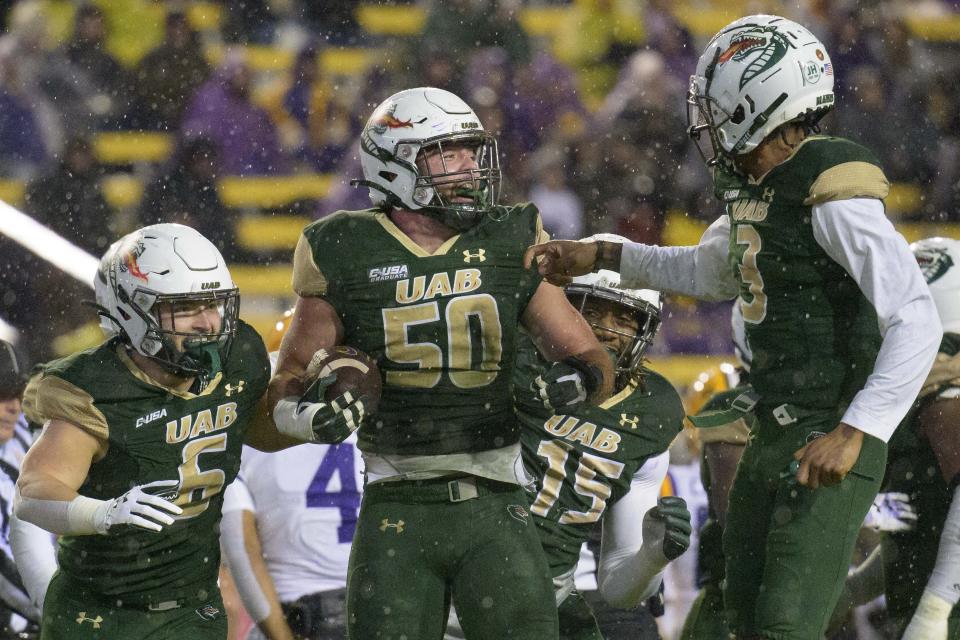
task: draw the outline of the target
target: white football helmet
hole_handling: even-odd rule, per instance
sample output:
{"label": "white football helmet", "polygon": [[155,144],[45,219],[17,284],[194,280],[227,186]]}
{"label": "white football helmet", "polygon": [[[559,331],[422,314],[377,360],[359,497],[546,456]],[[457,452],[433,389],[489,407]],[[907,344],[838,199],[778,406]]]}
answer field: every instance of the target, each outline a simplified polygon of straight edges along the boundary
{"label": "white football helmet", "polygon": [[[423,87],[402,91],[392,96],[379,105],[363,129],[360,139],[360,156],[365,179],[352,184],[369,187],[370,197],[376,206],[400,207],[433,215],[452,228],[464,230],[474,225],[497,205],[501,178],[497,143],[494,136],[486,132],[473,110],[455,94],[436,88]],[[443,147],[452,143],[476,144],[478,168],[469,172],[469,179],[462,171],[434,174],[417,166],[417,159],[421,153],[435,147],[442,152]],[[463,195],[473,198],[470,204],[449,202],[435,188],[446,183],[461,183],[472,179],[472,188],[464,190]]]}
{"label": "white football helmet", "polygon": [[[592,299],[612,301],[630,309],[637,319],[638,327],[636,335],[628,334],[616,328],[590,323],[595,332],[607,332],[631,338],[630,345],[619,353],[615,367],[617,375],[625,374],[635,379],[640,370],[645,352],[652,343],[661,324],[661,312],[662,306],[661,295],[658,291],[647,289],[627,289],[620,286],[620,274],[610,270],[602,270],[576,277],[564,289],[566,295],[576,309],[582,314],[588,302]],[[590,241],[629,242],[627,238],[612,234],[596,234],[584,240]]]}
{"label": "white football helmet", "polygon": [[960,241],[948,238],[935,237],[917,241],[910,245],[932,294],[945,332],[960,334]]}
{"label": "white football helmet", "polygon": [[695,75],[691,76],[688,94],[688,131],[708,166],[750,152],[776,128],[787,122],[798,121],[811,128],[834,106],[834,78],[831,60],[824,45],[806,28],[782,17],[767,15],[752,15],[733,22],[714,36],[699,59]]}
{"label": "white football helmet", "polygon": [[[128,234],[111,245],[101,260],[95,280],[96,299],[102,327],[109,336],[118,336],[140,354],[157,362],[170,372],[181,377],[212,376],[220,370],[229,350],[238,323],[239,295],[222,256],[215,246],[195,229],[179,224],[166,223],[148,226]],[[221,321],[220,331],[207,334],[185,334],[162,328],[160,313],[165,308],[171,315],[179,304],[195,305],[206,303],[218,309]],[[174,338],[177,334],[185,337],[182,350],[176,347]]]}

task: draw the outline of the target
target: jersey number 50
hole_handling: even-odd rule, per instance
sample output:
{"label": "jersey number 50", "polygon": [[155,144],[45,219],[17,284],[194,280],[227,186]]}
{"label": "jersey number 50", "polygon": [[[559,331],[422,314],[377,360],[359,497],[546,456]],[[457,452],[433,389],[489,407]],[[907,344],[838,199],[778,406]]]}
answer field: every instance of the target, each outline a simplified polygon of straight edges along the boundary
{"label": "jersey number 50", "polygon": [[[450,381],[459,388],[474,388],[489,385],[498,375],[502,351],[502,330],[496,301],[490,294],[475,294],[449,299],[445,311],[445,324],[447,329],[446,364]],[[440,383],[444,366],[444,350],[436,344],[424,342],[409,343],[409,327],[441,321],[438,301],[428,303],[382,310],[386,357],[397,363],[418,365],[418,369],[411,371],[386,371],[386,384],[404,387],[431,388]],[[474,344],[474,335],[479,335],[479,345]]]}

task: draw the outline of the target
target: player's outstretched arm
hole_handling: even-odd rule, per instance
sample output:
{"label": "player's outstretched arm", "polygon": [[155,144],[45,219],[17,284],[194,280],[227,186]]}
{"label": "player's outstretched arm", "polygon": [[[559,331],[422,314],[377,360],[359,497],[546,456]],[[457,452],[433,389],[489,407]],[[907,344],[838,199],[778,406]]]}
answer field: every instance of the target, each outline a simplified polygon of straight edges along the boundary
{"label": "player's outstretched arm", "polygon": [[525,309],[521,321],[546,359],[556,364],[541,377],[536,393],[552,411],[565,412],[573,410],[584,403],[599,404],[612,394],[615,380],[612,362],[597,340],[589,324],[571,305],[561,289],[547,283],[541,283]]}
{"label": "player's outstretched arm", "polygon": [[597,263],[604,262],[600,249],[602,245],[609,245],[609,251],[617,252],[615,264],[619,264],[620,247],[617,243],[561,240],[553,240],[528,247],[524,255],[524,266],[528,269],[534,266],[535,259],[538,272],[550,283],[561,287],[570,283],[572,277],[586,274],[603,267]]}
{"label": "player's outstretched arm", "polygon": [[45,426],[41,435],[25,456],[18,481],[15,499],[15,512],[18,517],[54,533],[65,535],[107,534],[114,526],[126,525],[157,532],[174,522],[173,516],[181,514],[182,509],[160,495],[176,492],[179,480],[162,480],[134,487],[122,495],[110,500],[100,500],[79,495],[78,490],[88,474],[91,463],[105,453],[104,443],[73,424],[60,420],[52,420]]}
{"label": "player's outstretched arm", "polygon": [[245,608],[266,637],[271,640],[293,640],[294,636],[284,616],[275,587],[264,560],[260,540],[257,529],[252,497],[242,481],[238,480],[228,487],[224,499],[223,518],[221,528],[221,546],[224,558]]}

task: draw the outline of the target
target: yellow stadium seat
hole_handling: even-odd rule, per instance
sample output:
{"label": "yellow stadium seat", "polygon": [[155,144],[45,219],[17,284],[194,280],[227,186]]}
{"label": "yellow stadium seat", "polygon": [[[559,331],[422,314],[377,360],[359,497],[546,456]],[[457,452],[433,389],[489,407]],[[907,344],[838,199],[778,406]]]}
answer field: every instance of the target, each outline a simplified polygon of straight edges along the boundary
{"label": "yellow stadium seat", "polygon": [[370,66],[383,59],[384,55],[380,49],[360,48],[338,48],[324,49],[320,54],[320,62],[321,68],[326,74],[350,76],[363,74]]}
{"label": "yellow stadium seat", "polygon": [[953,14],[934,16],[908,15],[904,18],[912,35],[930,41],[960,41],[960,15]]}
{"label": "yellow stadium seat", "polygon": [[681,246],[697,244],[708,224],[688,216],[681,210],[672,210],[668,212],[663,231],[662,244],[667,245],[674,245]]}
{"label": "yellow stadium seat", "polygon": [[255,250],[287,250],[292,252],[298,241],[303,228],[311,222],[310,218],[304,216],[272,215],[270,216],[253,216],[241,218],[238,222],[236,232],[238,243],[245,248]]}
{"label": "yellow stadium seat", "polygon": [[272,208],[289,204],[298,200],[323,198],[326,194],[333,180],[332,176],[325,174],[304,174],[302,175],[251,177],[228,177],[219,181],[218,188],[222,200],[228,207]]}
{"label": "yellow stadium seat", "polygon": [[367,33],[378,35],[404,36],[420,34],[426,21],[426,11],[420,6],[386,6],[363,4],[356,9],[355,14],[358,23]]}
{"label": "yellow stadium seat", "polygon": [[138,206],[142,198],[144,186],[140,179],[128,174],[114,174],[104,177],[101,183],[104,196],[109,205],[116,209],[134,208]]}
{"label": "yellow stadium seat", "polygon": [[8,179],[0,179],[0,199],[10,205],[18,208],[23,206],[26,185],[24,181]]}
{"label": "yellow stadium seat", "polygon": [[536,37],[549,36],[557,32],[571,11],[570,7],[558,6],[542,6],[538,7],[526,7],[522,9],[519,19],[521,26],[528,35]]}
{"label": "yellow stadium seat", "polygon": [[187,20],[192,28],[197,31],[217,31],[220,27],[223,21],[223,5],[213,2],[193,2],[186,9]]}
{"label": "yellow stadium seat", "polygon": [[891,183],[888,196],[885,200],[886,207],[892,212],[903,214],[909,214],[915,212],[920,208],[923,197],[923,189],[918,185],[910,183]]}
{"label": "yellow stadium seat", "polygon": [[100,162],[106,164],[159,163],[168,159],[174,148],[175,143],[173,135],[160,132],[132,131],[124,132],[108,132],[100,133],[95,137],[93,145],[95,154]]}
{"label": "yellow stadium seat", "polygon": [[243,296],[292,296],[292,264],[277,264],[266,266],[244,265],[235,264],[230,266],[230,271],[234,281],[240,290]]}
{"label": "yellow stadium seat", "polygon": [[734,360],[733,354],[729,355],[676,355],[661,357],[651,357],[648,364],[649,368],[659,373],[665,377],[676,387],[684,387],[692,383],[702,371],[714,366],[718,366],[725,361],[729,362]]}

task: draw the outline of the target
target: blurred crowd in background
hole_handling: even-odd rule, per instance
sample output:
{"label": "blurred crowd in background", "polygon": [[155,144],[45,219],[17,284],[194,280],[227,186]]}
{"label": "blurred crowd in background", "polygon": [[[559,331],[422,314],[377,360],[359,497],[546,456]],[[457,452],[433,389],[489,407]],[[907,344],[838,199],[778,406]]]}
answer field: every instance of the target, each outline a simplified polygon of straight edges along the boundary
{"label": "blurred crowd in background", "polygon": [[[231,262],[263,265],[289,262],[294,244],[279,251],[257,251],[238,241],[235,229],[239,219],[283,215],[302,222],[337,210],[369,207],[367,192],[348,186],[360,173],[356,136],[375,105],[397,90],[426,84],[454,91],[474,107],[487,129],[497,133],[506,181],[503,201],[535,200],[553,237],[575,238],[612,231],[643,242],[662,242],[670,219],[713,220],[721,209],[711,197],[707,170],[686,136],[685,92],[699,52],[716,27],[746,13],[773,12],[806,24],[827,46],[832,56],[838,105],[822,128],[859,141],[879,155],[888,176],[912,201],[893,213],[901,220],[960,223],[960,33],[957,0],[924,2],[585,0],[525,2],[518,0],[426,0],[411,3],[285,0],[203,2],[26,0],[0,3],[4,27],[0,42],[0,196],[98,257],[114,238],[143,223],[174,221],[192,225],[216,242]],[[0,235],[0,317],[21,331],[24,352],[34,361],[55,355],[54,339],[93,318],[77,304],[89,295],[82,286]],[[674,302],[656,353],[728,351],[727,307]],[[229,206],[220,187],[224,177],[328,176],[323,193],[267,209]],[[105,161],[105,136],[124,131],[160,133],[168,151],[130,160]],[[136,186],[118,206],[108,184]],[[275,306],[282,309],[290,292],[283,289]]]}

